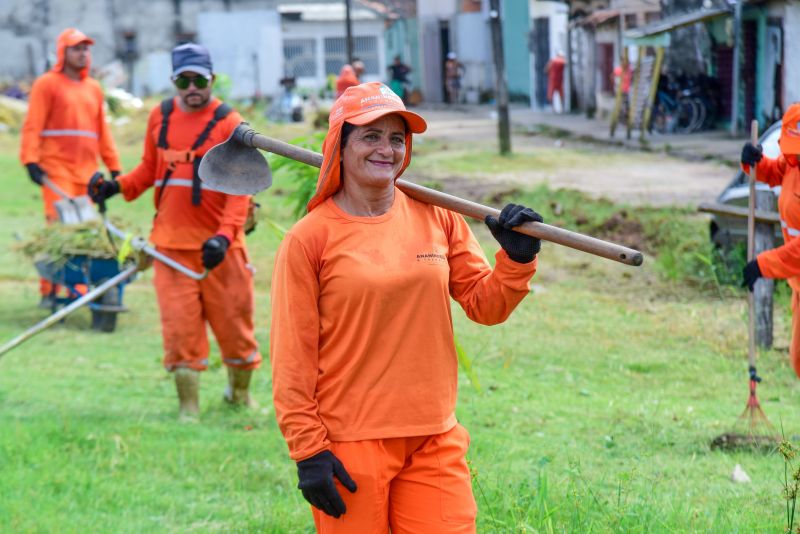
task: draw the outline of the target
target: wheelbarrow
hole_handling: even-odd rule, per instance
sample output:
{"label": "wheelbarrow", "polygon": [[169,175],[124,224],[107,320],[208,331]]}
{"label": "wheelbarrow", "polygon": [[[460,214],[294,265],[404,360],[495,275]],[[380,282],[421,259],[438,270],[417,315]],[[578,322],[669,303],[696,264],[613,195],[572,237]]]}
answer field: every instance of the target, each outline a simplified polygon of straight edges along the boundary
{"label": "wheelbarrow", "polygon": [[[84,294],[117,275],[123,270],[116,258],[99,258],[86,255],[76,255],[57,262],[42,260],[35,262],[35,266],[40,276],[55,285],[52,296],[52,313],[56,312],[58,308],[71,304]],[[136,278],[131,276],[89,303],[88,307],[92,314],[92,329],[104,332],[112,332],[116,329],[117,314],[128,311],[122,303],[124,286]],[[58,297],[55,293],[55,286],[61,286],[67,288],[67,297]]]}
{"label": "wheelbarrow", "polygon": [[[76,284],[97,285],[84,294],[69,301],[63,301],[66,305],[45,319],[28,329],[0,347],[0,357],[23,342],[57,323],[67,316],[83,306],[88,305],[93,313],[93,326],[100,330],[113,331],[116,325],[116,315],[125,309],[122,305],[122,286],[129,281],[139,270],[143,270],[148,266],[150,258],[161,262],[195,280],[202,280],[209,274],[207,269],[200,273],[192,270],[171,258],[159,252],[143,238],[130,236],[113,225],[105,216],[105,206],[101,204],[100,211],[109,234],[125,241],[138,256],[135,260],[128,259],[120,266],[115,259],[104,258],[100,259],[76,256],[61,265],[45,262],[36,266],[41,274],[51,280],[74,288]],[[112,294],[108,297],[104,296],[108,293]]]}

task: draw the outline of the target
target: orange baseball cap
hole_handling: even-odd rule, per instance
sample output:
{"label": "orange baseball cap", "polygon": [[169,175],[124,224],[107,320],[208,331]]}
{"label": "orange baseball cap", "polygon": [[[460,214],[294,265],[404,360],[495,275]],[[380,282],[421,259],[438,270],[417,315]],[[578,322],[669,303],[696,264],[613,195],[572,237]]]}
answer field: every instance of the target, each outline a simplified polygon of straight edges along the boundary
{"label": "orange baseball cap", "polygon": [[59,35],[58,40],[59,44],[63,44],[63,46],[68,47],[74,46],[81,43],[86,43],[93,45],[95,41],[79,30],[75,28],[67,28]]}
{"label": "orange baseball cap", "polygon": [[341,186],[341,130],[345,122],[359,126],[371,123],[386,115],[396,114],[402,117],[406,124],[406,152],[404,161],[396,178],[400,176],[409,165],[412,151],[412,133],[424,133],[427,128],[427,123],[421,116],[406,109],[400,97],[384,84],[379,82],[369,82],[347,88],[334,104],[329,116],[329,130],[323,143],[323,159],[317,184],[317,191],[307,205],[307,211],[312,210],[338,191]]}
{"label": "orange baseball cap", "polygon": [[782,125],[781,134],[779,140],[781,151],[784,155],[796,155],[800,154],[800,103],[793,103],[784,114],[782,120]]}

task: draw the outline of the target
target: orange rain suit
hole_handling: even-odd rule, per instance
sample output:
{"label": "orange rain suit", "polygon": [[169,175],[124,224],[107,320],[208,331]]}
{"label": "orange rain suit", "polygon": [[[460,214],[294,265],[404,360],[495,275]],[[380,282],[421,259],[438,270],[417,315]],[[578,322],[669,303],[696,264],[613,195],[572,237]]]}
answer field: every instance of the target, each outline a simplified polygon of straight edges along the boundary
{"label": "orange rain suit", "polygon": [[[757,255],[758,266],[763,276],[769,278],[786,279],[792,290],[792,338],[790,346],[790,360],[796,374],[800,377],[800,238],[800,168],[797,154],[800,154],[800,104],[793,104],[784,115],[780,143],[782,154],[775,159],[763,157],[756,167],[756,178],[774,187],[782,186],[778,201],[778,207],[784,240],[784,245]],[[745,172],[749,172],[749,166],[743,165]]]}
{"label": "orange rain suit", "polygon": [[[23,164],[38,163],[50,179],[72,196],[85,194],[88,181],[98,169],[98,155],[110,171],[119,171],[121,167],[116,147],[105,119],[103,91],[99,83],[88,75],[88,66],[80,71],[80,81],[73,80],[63,73],[65,49],[83,42],[93,42],[81,32],[73,29],[67,29],[59,35],[57,42],[57,61],[54,67],[35,81],[30,92],[28,112],[22,128],[20,159]],[[56,220],[57,216],[53,203],[60,198],[46,187],[42,187],[46,218],[51,221]]]}
{"label": "orange rain suit", "polygon": [[[63,73],[66,48],[85,42],[93,45],[92,40],[78,30],[67,28],[57,38],[57,61],[54,67],[35,81],[31,90],[27,115],[22,128],[20,158],[23,164],[37,163],[51,180],[68,195],[73,197],[85,194],[88,181],[98,169],[98,155],[110,171],[119,171],[121,166],[116,148],[105,118],[103,91],[98,82],[88,76],[89,66],[80,71],[80,81],[73,80]],[[54,203],[61,198],[44,185],[41,189],[46,220],[52,223],[58,218]],[[40,279],[40,294],[47,295],[56,289],[48,280]]]}
{"label": "orange rain suit", "polygon": [[[243,227],[247,214],[249,197],[228,195],[202,188],[200,205],[192,205],[192,181],[194,170],[189,149],[212,119],[220,101],[214,98],[203,110],[191,113],[182,111],[176,97],[169,122],[167,139],[170,153],[157,147],[162,121],[161,108],[157,107],[151,112],[147,126],[142,161],[133,171],[118,178],[125,200],[132,201],[153,186],[157,212],[150,237],[157,249],[196,271],[202,271],[201,252],[204,241],[216,235],[223,235],[230,241],[230,247],[223,262],[209,273],[205,280],[195,281],[155,261],[154,284],[158,293],[164,349],[164,365],[169,371],[182,366],[204,371],[208,366],[208,342],[206,336],[206,320],[210,325],[220,346],[223,362],[228,366],[249,369],[256,369],[262,361],[254,335],[253,314],[253,278],[245,246]],[[214,127],[205,143],[193,155],[199,158],[213,146],[226,140],[243,118],[233,111]],[[167,172],[167,159],[180,159],[164,187],[163,178]],[[185,151],[187,157],[175,158],[176,151]]]}
{"label": "orange rain suit", "polygon": [[279,248],[272,284],[271,358],[273,373],[273,395],[277,418],[293,459],[302,460],[328,448],[339,457],[359,488],[353,495],[337,484],[348,511],[341,520],[313,511],[319,532],[387,532],[390,524],[393,532],[475,532],[475,509],[465,456],[469,438],[455,419],[458,363],[453,341],[450,296],[457,301],[472,320],[486,325],[503,322],[526,294],[537,263],[521,264],[512,261],[502,249],[496,255],[496,267],[492,270],[464,219],[455,213],[416,201],[396,189],[394,203],[389,212],[373,218],[347,215],[329,197],[292,228]]}

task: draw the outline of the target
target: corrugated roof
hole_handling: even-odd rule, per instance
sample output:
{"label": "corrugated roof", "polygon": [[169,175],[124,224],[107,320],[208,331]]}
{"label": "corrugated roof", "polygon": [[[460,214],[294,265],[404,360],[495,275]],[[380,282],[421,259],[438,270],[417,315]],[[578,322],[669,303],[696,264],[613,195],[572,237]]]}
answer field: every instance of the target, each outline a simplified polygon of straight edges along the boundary
{"label": "corrugated roof", "polygon": [[706,10],[700,10],[692,12],[673,15],[638,28],[631,29],[625,32],[624,37],[627,39],[634,39],[656,35],[671,31],[678,28],[691,25],[700,22],[721,16],[732,15],[733,11],[729,8],[714,8]]}
{"label": "corrugated roof", "polygon": [[594,11],[594,12],[577,22],[579,25],[594,25],[594,26],[602,24],[612,19],[619,17],[620,13],[618,10],[606,9]]}

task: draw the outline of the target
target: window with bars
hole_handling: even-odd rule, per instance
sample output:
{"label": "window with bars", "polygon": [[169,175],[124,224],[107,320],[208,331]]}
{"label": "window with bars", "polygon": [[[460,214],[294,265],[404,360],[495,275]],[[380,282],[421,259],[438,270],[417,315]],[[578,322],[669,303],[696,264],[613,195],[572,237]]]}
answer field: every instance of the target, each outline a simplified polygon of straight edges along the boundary
{"label": "window with bars", "polygon": [[[373,75],[380,74],[379,70],[378,49],[378,41],[376,36],[361,36],[353,38],[353,55],[365,64],[365,73]],[[347,51],[344,37],[333,37],[324,39],[325,67],[325,74],[339,74],[341,68],[347,61]]]}
{"label": "window with bars", "polygon": [[296,77],[316,77],[316,43],[315,39],[285,39],[283,43],[283,49],[285,64],[286,75]]}

